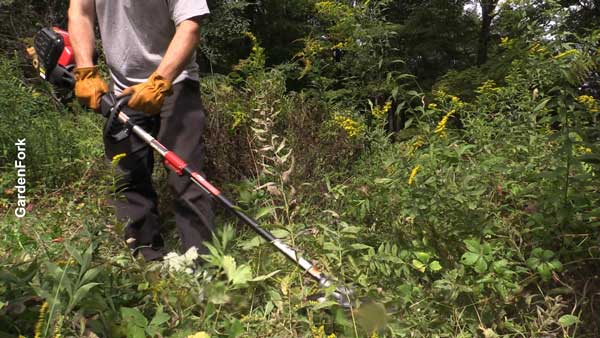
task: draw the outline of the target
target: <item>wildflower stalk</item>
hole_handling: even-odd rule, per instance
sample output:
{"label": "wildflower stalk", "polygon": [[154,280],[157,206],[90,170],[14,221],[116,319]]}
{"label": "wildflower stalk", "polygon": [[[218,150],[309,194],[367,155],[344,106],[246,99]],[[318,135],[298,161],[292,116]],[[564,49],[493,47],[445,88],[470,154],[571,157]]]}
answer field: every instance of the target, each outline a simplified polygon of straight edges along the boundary
{"label": "wildflower stalk", "polygon": [[46,300],[42,305],[39,313],[38,320],[35,327],[35,332],[34,337],[36,338],[40,338],[41,336],[42,327],[45,320],[45,318],[48,308],[49,303]]}

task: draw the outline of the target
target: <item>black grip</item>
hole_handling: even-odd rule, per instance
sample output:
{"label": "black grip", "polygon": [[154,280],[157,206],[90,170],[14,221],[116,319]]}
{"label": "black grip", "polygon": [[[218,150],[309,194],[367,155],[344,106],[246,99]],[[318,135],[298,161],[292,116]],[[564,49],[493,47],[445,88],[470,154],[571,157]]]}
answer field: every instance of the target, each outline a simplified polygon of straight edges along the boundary
{"label": "black grip", "polygon": [[100,106],[100,110],[103,116],[107,118],[104,129],[104,137],[114,143],[118,143],[128,138],[131,133],[131,125],[122,123],[118,118],[120,112],[127,109],[127,104],[130,98],[130,96],[117,97],[112,91],[102,96]]}

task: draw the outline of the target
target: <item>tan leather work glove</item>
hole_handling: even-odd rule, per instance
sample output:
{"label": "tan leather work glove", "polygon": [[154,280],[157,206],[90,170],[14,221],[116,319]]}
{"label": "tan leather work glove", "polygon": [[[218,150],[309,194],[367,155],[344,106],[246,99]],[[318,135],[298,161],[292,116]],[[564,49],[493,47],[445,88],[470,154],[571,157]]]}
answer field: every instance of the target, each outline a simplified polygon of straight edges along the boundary
{"label": "tan leather work glove", "polygon": [[131,95],[128,105],[131,108],[135,110],[142,111],[149,115],[154,115],[159,114],[164,101],[165,97],[172,94],[172,83],[160,75],[153,73],[147,81],[143,83],[127,88],[123,91],[122,96]]}
{"label": "tan leather work glove", "polygon": [[74,72],[76,81],[74,90],[76,96],[81,104],[94,110],[98,110],[101,96],[108,92],[108,86],[99,74],[97,67],[84,67],[80,68],[76,68]]}

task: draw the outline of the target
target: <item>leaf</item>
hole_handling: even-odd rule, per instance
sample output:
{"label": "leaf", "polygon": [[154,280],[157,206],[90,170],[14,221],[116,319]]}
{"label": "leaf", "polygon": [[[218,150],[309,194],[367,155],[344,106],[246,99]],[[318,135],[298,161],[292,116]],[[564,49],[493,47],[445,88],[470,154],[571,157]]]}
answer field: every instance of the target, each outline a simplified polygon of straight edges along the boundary
{"label": "leaf", "polygon": [[80,282],[80,284],[84,284],[89,282],[95,279],[100,272],[101,272],[101,268],[100,267],[96,267],[85,272]]}
{"label": "leaf", "polygon": [[432,261],[429,266],[430,270],[435,272],[441,270],[442,268],[441,263],[440,265],[439,261],[435,260],[436,261]]}
{"label": "leaf", "polygon": [[77,249],[72,246],[69,242],[65,242],[64,244],[65,248],[70,255],[75,259],[80,266],[82,266],[84,265],[84,261],[82,256],[81,255],[77,250]]}
{"label": "leaf", "polygon": [[552,270],[549,264],[547,263],[543,263],[539,265],[538,264],[537,270],[540,275],[542,278],[542,280],[547,281],[549,280],[552,274]]}
{"label": "leaf", "polygon": [[102,284],[100,283],[89,283],[80,287],[75,293],[66,311],[67,313],[80,303],[79,302],[89,293],[89,292],[92,288],[96,286]]}
{"label": "leaf", "polygon": [[569,314],[565,315],[564,315],[559,318],[559,322],[562,327],[568,327],[574,324],[579,323],[579,318],[576,316]]}
{"label": "leaf", "polygon": [[244,284],[251,280],[252,276],[252,271],[250,267],[246,265],[243,265],[235,271],[235,273],[233,276],[232,281],[234,285]]}
{"label": "leaf", "polygon": [[487,269],[488,265],[484,258],[482,258],[476,262],[474,266],[474,270],[479,273],[484,273]]}
{"label": "leaf", "polygon": [[143,327],[133,326],[128,326],[128,333],[127,337],[130,338],[146,338],[145,332]]}
{"label": "leaf", "polygon": [[423,273],[424,271],[425,273],[426,265],[419,261],[415,259],[412,260],[412,265],[419,271]]}
{"label": "leaf", "polygon": [[355,250],[359,250],[370,249],[373,247],[364,244],[358,243],[353,243],[355,244],[351,244],[350,247]]}
{"label": "leaf", "polygon": [[255,282],[262,281],[272,277],[273,276],[279,272],[281,271],[279,269],[268,274],[255,277],[255,278],[250,279],[250,281]]}
{"label": "leaf", "polygon": [[275,209],[272,207],[264,207],[259,209],[255,216],[255,219],[258,220],[268,215],[272,215]]}
{"label": "leaf", "polygon": [[83,270],[87,270],[88,267],[91,261],[94,248],[93,242],[84,252],[82,256],[83,264],[81,264],[82,271]]}
{"label": "leaf", "polygon": [[561,262],[557,260],[554,260],[548,263],[553,270],[560,271],[562,270],[563,266]]}
{"label": "leaf", "polygon": [[543,249],[540,248],[536,248],[532,250],[531,255],[533,257],[537,257],[541,258],[543,255]]}
{"label": "leaf", "polygon": [[332,301],[330,300],[328,301],[320,302],[317,304],[313,305],[312,309],[315,311],[318,310],[334,306],[338,304],[336,301]]}
{"label": "leaf", "polygon": [[157,327],[168,321],[171,317],[166,313],[164,312],[162,306],[159,306],[153,318],[150,323],[150,326],[155,326]]}
{"label": "leaf", "polygon": [[479,253],[481,250],[481,246],[479,241],[477,240],[471,239],[470,239],[462,241],[466,244],[467,250],[475,253]]}
{"label": "leaf", "polygon": [[[148,322],[144,315],[136,308],[121,307],[120,312],[124,323],[127,323],[128,327],[132,327],[132,326],[144,329],[147,325],[148,327]],[[142,332],[143,335],[143,329]]]}
{"label": "leaf", "polygon": [[240,320],[236,319],[230,324],[229,331],[229,338],[235,338],[240,336],[244,331],[244,327]]}
{"label": "leaf", "polygon": [[551,98],[547,98],[540,102],[533,110],[533,112],[537,112],[543,109],[552,98],[550,97]]}
{"label": "leaf", "polygon": [[478,253],[468,252],[466,252],[461,258],[461,262],[466,265],[469,266],[471,266],[475,264],[481,257]]}
{"label": "leaf", "polygon": [[224,255],[222,262],[222,266],[230,282],[233,280],[233,276],[235,275],[236,269],[237,268],[235,260],[232,256],[226,255],[225,257]]}
{"label": "leaf", "polygon": [[550,250],[544,250],[542,254],[544,261],[548,261],[551,260],[554,256],[554,252]]}
{"label": "leaf", "polygon": [[424,252],[415,252],[415,255],[418,260],[424,263],[428,263],[431,257],[432,256],[428,253]]}
{"label": "leaf", "polygon": [[527,260],[527,264],[531,269],[535,269],[540,264],[540,260],[538,258],[532,257],[528,259]]}
{"label": "leaf", "polygon": [[257,236],[254,236],[252,239],[245,241],[240,244],[241,249],[245,251],[249,250],[253,248],[258,247],[260,246],[262,242],[261,237]]}

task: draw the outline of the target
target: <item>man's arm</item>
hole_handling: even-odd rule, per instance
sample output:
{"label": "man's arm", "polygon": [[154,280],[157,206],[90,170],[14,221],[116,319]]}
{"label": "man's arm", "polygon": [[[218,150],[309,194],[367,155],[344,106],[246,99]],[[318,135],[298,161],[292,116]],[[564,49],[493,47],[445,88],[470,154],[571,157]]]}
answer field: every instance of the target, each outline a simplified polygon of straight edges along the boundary
{"label": "man's arm", "polygon": [[93,0],[71,0],[68,12],[69,21],[68,26],[69,35],[74,54],[75,60],[78,68],[87,67],[94,67],[93,58],[95,47],[94,27],[95,21],[95,8]]}
{"label": "man's arm", "polygon": [[155,73],[161,76],[170,82],[172,82],[183,70],[190,60],[200,40],[200,23],[195,19],[190,19],[182,21],[177,27],[175,34],[159,66],[156,70]]}

